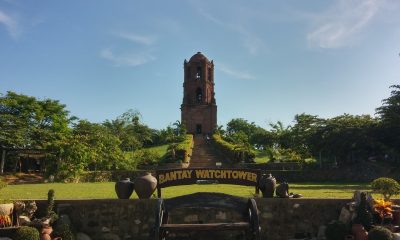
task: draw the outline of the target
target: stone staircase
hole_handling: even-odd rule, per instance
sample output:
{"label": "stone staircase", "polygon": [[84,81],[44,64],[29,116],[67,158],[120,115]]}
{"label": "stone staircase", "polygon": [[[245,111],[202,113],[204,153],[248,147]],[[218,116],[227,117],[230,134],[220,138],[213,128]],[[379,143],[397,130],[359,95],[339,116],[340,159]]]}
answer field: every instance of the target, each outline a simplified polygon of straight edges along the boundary
{"label": "stone staircase", "polygon": [[225,166],[226,161],[216,152],[211,144],[212,143],[208,143],[203,135],[194,135],[194,145],[192,155],[189,166],[191,168],[215,168],[217,162],[221,162],[223,167],[224,166]]}

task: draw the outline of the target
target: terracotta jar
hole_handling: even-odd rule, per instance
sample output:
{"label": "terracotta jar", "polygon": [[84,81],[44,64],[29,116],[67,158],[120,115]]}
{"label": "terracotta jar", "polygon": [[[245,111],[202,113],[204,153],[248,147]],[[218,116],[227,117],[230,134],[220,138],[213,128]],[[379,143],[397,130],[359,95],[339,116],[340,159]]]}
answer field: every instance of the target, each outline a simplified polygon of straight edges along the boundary
{"label": "terracotta jar", "polygon": [[276,180],[270,173],[268,176],[265,174],[263,174],[260,179],[259,182],[259,187],[261,191],[264,198],[272,198],[274,195],[275,190],[276,186]]}
{"label": "terracotta jar", "polygon": [[40,236],[40,240],[51,240],[51,236],[50,235],[53,231],[52,227],[50,226],[46,226],[42,228]]}
{"label": "terracotta jar", "polygon": [[125,178],[125,179],[118,181],[115,185],[115,190],[117,195],[119,199],[129,199],[134,189],[134,183],[130,181],[130,178]]}
{"label": "terracotta jar", "polygon": [[135,180],[135,191],[140,199],[147,199],[151,197],[157,186],[157,179],[150,174],[152,173],[147,173],[146,175],[138,177]]}
{"label": "terracotta jar", "polygon": [[368,233],[364,228],[362,224],[353,224],[352,227],[352,235],[354,236],[354,240],[367,240],[368,238]]}

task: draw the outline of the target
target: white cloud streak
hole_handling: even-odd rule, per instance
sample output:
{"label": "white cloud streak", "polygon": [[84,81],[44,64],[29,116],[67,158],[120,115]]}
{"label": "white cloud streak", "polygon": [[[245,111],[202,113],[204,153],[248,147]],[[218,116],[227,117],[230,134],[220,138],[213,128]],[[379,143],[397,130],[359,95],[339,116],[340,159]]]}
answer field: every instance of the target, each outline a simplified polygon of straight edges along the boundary
{"label": "white cloud streak", "polygon": [[216,18],[205,11],[201,8],[198,8],[198,13],[202,16],[207,20],[212,22],[215,24],[220,26],[220,27],[228,29],[241,35],[243,43],[243,46],[249,53],[250,54],[254,56],[259,54],[259,53],[265,49],[265,44],[263,40],[254,34],[250,32],[241,26],[236,24],[225,23],[219,19]]}
{"label": "white cloud streak", "polygon": [[0,24],[4,25],[8,32],[12,38],[17,39],[20,34],[21,33],[20,28],[16,19],[10,16],[3,11],[0,10]]}
{"label": "white cloud streak", "polygon": [[307,39],[310,46],[320,48],[340,48],[352,44],[355,39],[372,21],[386,2],[385,0],[339,0],[339,2],[326,11],[315,17],[316,26],[313,31],[307,34]]}
{"label": "white cloud streak", "polygon": [[131,33],[119,33],[118,35],[119,37],[133,42],[136,43],[144,45],[150,45],[154,44],[156,40],[155,37],[149,36],[139,35]]}
{"label": "white cloud streak", "polygon": [[156,59],[154,56],[147,54],[126,54],[120,55],[116,54],[110,49],[102,49],[100,53],[100,57],[101,57],[112,62],[115,66],[119,67],[128,66],[133,66],[133,67],[145,64]]}
{"label": "white cloud streak", "polygon": [[230,67],[227,66],[223,64],[219,64],[218,70],[219,70],[224,73],[235,78],[245,80],[249,80],[254,79],[256,78],[252,75],[246,72],[242,72],[235,70]]}

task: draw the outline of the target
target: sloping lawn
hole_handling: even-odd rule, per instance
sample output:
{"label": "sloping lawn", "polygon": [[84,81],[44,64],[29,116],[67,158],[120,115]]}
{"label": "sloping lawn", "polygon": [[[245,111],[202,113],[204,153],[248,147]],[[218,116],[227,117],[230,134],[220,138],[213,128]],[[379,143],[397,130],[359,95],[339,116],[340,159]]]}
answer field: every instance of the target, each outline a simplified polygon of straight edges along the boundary
{"label": "sloping lawn", "polygon": [[158,153],[161,157],[163,156],[167,153],[167,149],[169,145],[170,144],[164,144],[166,145],[162,145],[148,148],[146,149],[153,150]]}
{"label": "sloping lawn", "polygon": [[[46,199],[48,190],[54,188],[56,199],[90,199],[117,198],[114,189],[115,183],[111,182],[105,183],[58,183],[10,185],[0,191],[0,199]],[[338,184],[334,183],[299,183],[295,184],[290,184],[290,192],[300,193],[307,198],[351,198],[355,190],[366,191],[370,189],[369,184],[365,183],[343,183]],[[198,192],[219,192],[244,197],[252,197],[255,192],[253,187],[219,184],[213,184],[209,185],[192,185],[172,187],[162,189],[162,194],[163,198],[168,198]],[[134,193],[131,198],[137,198],[137,195]],[[380,195],[375,195],[374,198],[380,198]]]}
{"label": "sloping lawn", "polygon": [[256,154],[255,159],[254,159],[256,163],[267,163],[269,161],[269,157],[267,151],[263,150],[256,150]]}

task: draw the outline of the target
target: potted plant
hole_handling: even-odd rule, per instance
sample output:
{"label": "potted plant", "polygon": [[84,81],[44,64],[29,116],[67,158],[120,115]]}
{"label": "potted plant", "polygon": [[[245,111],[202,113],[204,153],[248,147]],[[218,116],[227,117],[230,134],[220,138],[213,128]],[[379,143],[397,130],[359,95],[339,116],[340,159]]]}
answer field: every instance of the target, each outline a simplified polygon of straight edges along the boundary
{"label": "potted plant", "polygon": [[384,227],[380,226],[377,226],[375,227],[369,231],[368,236],[368,240],[393,240],[393,235],[391,231]]}

